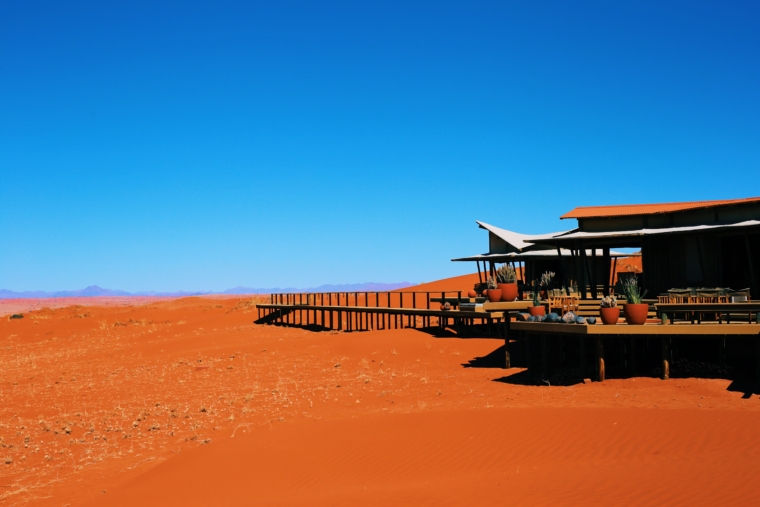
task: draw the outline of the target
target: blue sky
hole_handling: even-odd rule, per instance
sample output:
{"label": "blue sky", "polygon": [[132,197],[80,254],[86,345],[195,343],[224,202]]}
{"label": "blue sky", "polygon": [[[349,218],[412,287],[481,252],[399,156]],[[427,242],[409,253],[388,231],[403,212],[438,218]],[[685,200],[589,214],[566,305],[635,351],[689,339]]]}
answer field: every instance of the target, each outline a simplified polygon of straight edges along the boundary
{"label": "blue sky", "polygon": [[15,290],[77,289],[92,284],[128,290],[221,290],[231,287],[314,286],[326,283],[426,281],[467,272],[470,265],[449,262],[450,258],[485,251],[488,241],[475,219],[522,232],[541,233],[573,227],[557,217],[577,205],[671,201],[758,196],[760,192],[760,6],[757,2],[488,2],[123,2],[51,2],[4,1],[0,20],[0,228],[0,288]]}

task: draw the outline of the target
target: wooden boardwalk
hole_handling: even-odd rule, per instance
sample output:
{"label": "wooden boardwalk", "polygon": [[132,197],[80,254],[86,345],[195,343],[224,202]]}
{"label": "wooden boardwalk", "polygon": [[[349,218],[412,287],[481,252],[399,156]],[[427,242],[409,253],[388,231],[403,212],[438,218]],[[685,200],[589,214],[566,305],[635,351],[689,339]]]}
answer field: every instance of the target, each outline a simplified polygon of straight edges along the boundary
{"label": "wooden boardwalk", "polygon": [[325,329],[347,331],[360,331],[389,329],[438,327],[443,329],[452,325],[460,335],[468,334],[469,327],[478,324],[487,326],[488,332],[498,337],[506,337],[507,330],[504,311],[487,312],[473,311],[441,310],[422,308],[400,308],[373,306],[359,306],[269,303],[257,305],[258,317],[256,324],[281,324],[301,326],[315,326]]}

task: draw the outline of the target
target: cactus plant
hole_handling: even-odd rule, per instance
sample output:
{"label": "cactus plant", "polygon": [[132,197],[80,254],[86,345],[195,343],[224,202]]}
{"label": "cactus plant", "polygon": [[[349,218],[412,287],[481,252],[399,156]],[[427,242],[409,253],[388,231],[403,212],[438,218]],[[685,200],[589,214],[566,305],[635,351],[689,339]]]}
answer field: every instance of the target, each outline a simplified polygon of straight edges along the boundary
{"label": "cactus plant", "polygon": [[496,276],[498,283],[516,283],[516,271],[510,264],[505,264],[496,270]]}
{"label": "cactus plant", "polygon": [[497,283],[496,279],[490,276],[488,276],[487,281],[487,288],[490,289],[497,289],[498,286]]}
{"label": "cactus plant", "polygon": [[617,301],[614,295],[615,294],[610,294],[610,295],[603,297],[600,303],[600,307],[605,308],[613,308],[617,306]]}
{"label": "cactus plant", "polygon": [[555,273],[550,271],[547,271],[541,275],[540,281],[540,285],[544,287],[549,287],[555,275]]}

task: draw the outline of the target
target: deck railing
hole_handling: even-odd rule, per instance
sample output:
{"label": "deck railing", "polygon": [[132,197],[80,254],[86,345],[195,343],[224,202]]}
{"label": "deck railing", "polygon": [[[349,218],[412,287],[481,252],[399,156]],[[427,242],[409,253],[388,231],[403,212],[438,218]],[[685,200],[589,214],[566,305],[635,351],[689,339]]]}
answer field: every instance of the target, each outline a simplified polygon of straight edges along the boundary
{"label": "deck railing", "polygon": [[421,308],[430,309],[437,303],[443,301],[458,302],[462,296],[462,291],[364,291],[360,292],[276,293],[270,294],[270,303],[275,304],[288,304],[330,306],[347,306],[385,308]]}

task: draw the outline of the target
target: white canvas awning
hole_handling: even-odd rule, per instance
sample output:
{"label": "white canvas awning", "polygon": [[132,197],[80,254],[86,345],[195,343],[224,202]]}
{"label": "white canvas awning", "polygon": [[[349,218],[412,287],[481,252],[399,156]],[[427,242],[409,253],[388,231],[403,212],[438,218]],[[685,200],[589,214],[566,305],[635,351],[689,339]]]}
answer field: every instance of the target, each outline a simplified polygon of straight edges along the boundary
{"label": "white canvas awning", "polygon": [[551,238],[572,231],[566,231],[537,235],[529,235],[503,229],[480,221],[476,221],[478,226],[489,231],[507,243],[519,252],[529,249],[537,250],[547,248],[544,246],[535,244],[536,240]]}
{"label": "white canvas awning", "polygon": [[705,225],[632,230],[620,231],[586,232],[577,229],[556,235],[552,237],[537,238],[535,241],[548,245],[556,245],[564,243],[570,243],[580,240],[611,239],[638,238],[649,236],[654,236],[668,234],[685,234],[697,232],[738,230],[743,228],[760,227],[760,221],[756,220],[750,220],[733,224],[711,225]]}
{"label": "white canvas awning", "polygon": [[[520,262],[535,259],[544,259],[559,258],[556,247],[555,249],[535,250],[518,253],[510,253],[482,254],[466,257],[451,259],[453,261],[480,261],[503,262]],[[616,258],[640,256],[640,253],[625,253],[610,250],[610,258]],[[572,254],[571,250],[565,249],[561,249],[561,256],[570,258]],[[593,249],[586,249],[586,256],[593,257]],[[596,249],[598,257],[602,257],[602,249]]]}

